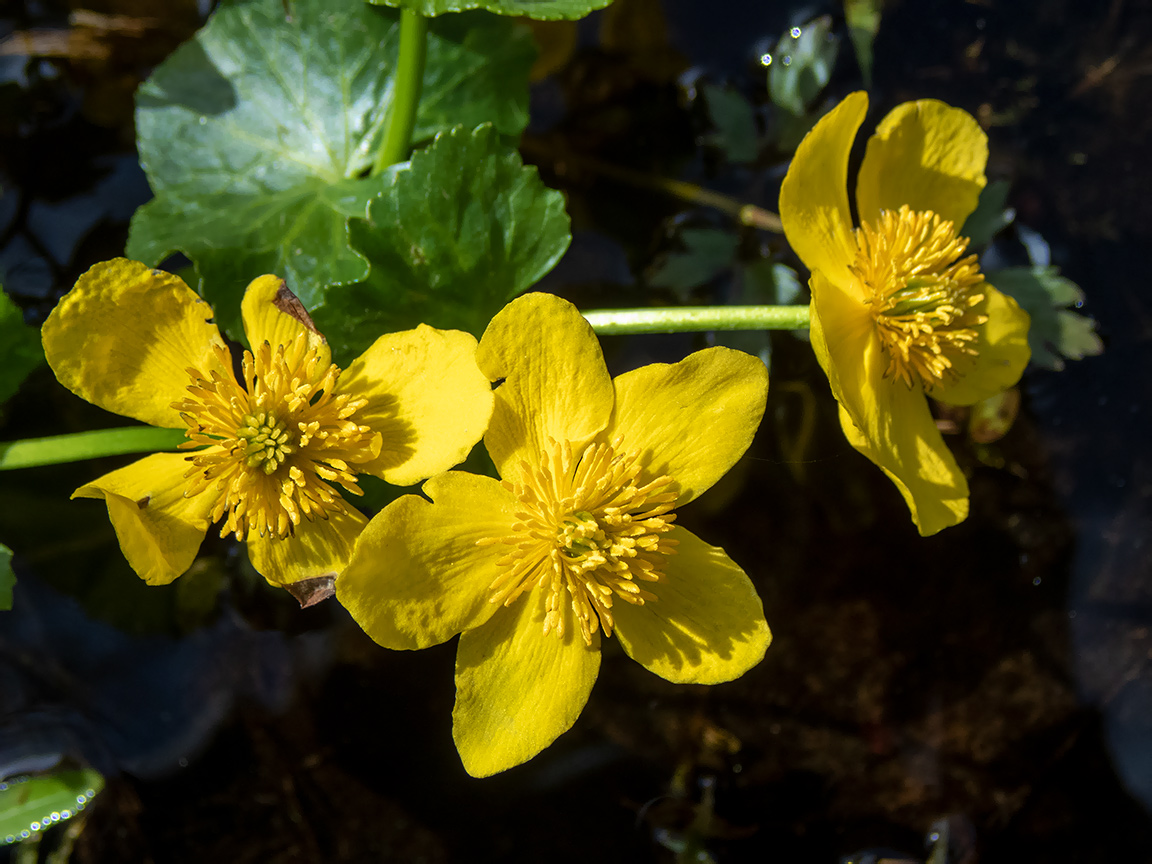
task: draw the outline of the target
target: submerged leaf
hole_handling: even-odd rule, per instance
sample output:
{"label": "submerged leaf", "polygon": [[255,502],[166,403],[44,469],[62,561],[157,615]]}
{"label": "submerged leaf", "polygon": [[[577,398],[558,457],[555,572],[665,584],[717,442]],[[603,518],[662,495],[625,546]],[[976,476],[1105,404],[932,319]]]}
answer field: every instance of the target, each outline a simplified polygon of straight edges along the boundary
{"label": "submerged leaf", "polygon": [[0,781],[0,845],[16,843],[25,840],[60,822],[65,821],[84,809],[87,804],[104,786],[104,779],[98,772],[91,770],[56,771],[45,775]]}
{"label": "submerged leaf", "polygon": [[11,566],[12,552],[6,545],[0,543],[0,611],[6,611],[12,609],[13,595],[13,590],[16,580]]}
{"label": "submerged leaf", "polygon": [[519,16],[538,20],[579,19],[598,9],[608,6],[612,0],[369,0],[380,5],[409,8],[427,17],[437,16],[448,13],[474,9],[483,9],[499,15]]}
{"label": "submerged leaf", "polygon": [[43,362],[43,352],[37,330],[25,324],[21,309],[0,289],[0,404],[12,396],[30,372]]}
{"label": "submerged leaf", "polygon": [[768,83],[771,99],[774,104],[797,116],[804,115],[829,81],[839,48],[839,38],[832,31],[832,19],[826,15],[815,19],[800,27],[793,28],[780,39],[769,66]]}
{"label": "submerged leaf", "polygon": [[422,322],[443,329],[462,329],[479,336],[493,315],[510,299],[534,284],[558,262],[570,243],[569,223],[561,194],[544,186],[534,167],[524,167],[518,153],[488,124],[471,131],[461,128],[440,134],[430,146],[414,154],[410,163],[394,174],[386,194],[372,202],[367,220],[354,220],[349,227],[352,245],[372,265],[366,281],[332,293],[313,316],[339,356],[350,357],[363,350],[381,333],[411,328]]}
{"label": "submerged leaf", "polygon": [[844,0],[844,11],[850,39],[852,43],[866,88],[871,88],[871,76],[873,57],[873,43],[880,28],[883,0]]}
{"label": "submerged leaf", "polygon": [[[330,286],[364,280],[369,265],[347,242],[347,218],[365,215],[367,203],[392,182],[388,172],[369,178],[391,102],[398,41],[398,12],[370,7],[359,0],[294,0],[289,17],[281,0],[225,2],[193,40],[175,52],[141,88],[137,97],[138,144],[143,165],[156,196],[133,217],[127,254],[152,265],[179,250],[194,260],[203,293],[231,334],[238,334],[239,294],[254,275],[271,272],[282,276],[307,307],[319,305]],[[509,22],[479,13],[434,21],[428,37],[427,66],[413,140],[426,139],[445,127],[489,121],[505,134],[519,134],[527,120],[527,78],[535,52],[529,34]]]}
{"label": "submerged leaf", "polygon": [[690,289],[705,284],[733,266],[739,244],[739,238],[731,232],[714,229],[685,229],[679,234],[686,249],[684,253],[669,254],[649,281],[652,286],[671,289],[686,303]]}
{"label": "submerged leaf", "polygon": [[705,99],[712,124],[716,129],[718,142],[729,161],[739,164],[754,161],[758,150],[758,135],[753,108],[746,98],[735,90],[708,84],[704,86]]}
{"label": "submerged leaf", "polygon": [[988,244],[997,233],[1012,222],[1015,217],[1015,210],[1006,207],[1010,185],[1007,181],[998,180],[987,184],[980,192],[977,207],[968,217],[959,231],[960,235],[969,239],[969,249],[978,249]]}
{"label": "submerged leaf", "polygon": [[1096,322],[1091,318],[1065,308],[1074,305],[1078,308],[1083,302],[1083,293],[1075,283],[1060,275],[1057,267],[1034,266],[1030,267],[1013,267],[987,273],[987,281],[1001,291],[1014,298],[1031,317],[1028,339],[1032,354],[1031,362],[1037,366],[1058,371],[1064,368],[1064,359],[1078,359],[1103,353],[1103,344],[1096,332]]}

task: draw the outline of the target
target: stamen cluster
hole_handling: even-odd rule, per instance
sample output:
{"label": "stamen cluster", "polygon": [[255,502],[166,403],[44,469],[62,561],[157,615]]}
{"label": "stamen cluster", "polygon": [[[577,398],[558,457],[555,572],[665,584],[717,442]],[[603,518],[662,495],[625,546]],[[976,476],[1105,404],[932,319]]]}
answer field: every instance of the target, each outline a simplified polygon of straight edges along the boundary
{"label": "stamen cluster", "polygon": [[379,455],[380,435],[355,422],[355,413],[367,404],[367,400],[335,392],[340,369],[332,363],[323,369],[321,358],[302,332],[293,342],[273,348],[267,341],[243,356],[243,387],[230,372],[232,358],[225,347],[215,347],[217,366],[206,374],[190,367],[189,397],[172,405],[189,425],[184,449],[209,445],[188,457],[186,498],[213,489],[219,496],[212,514],[213,521],[223,521],[220,537],[234,534],[240,541],[253,534],[286,538],[303,519],[327,518],[331,512],[344,512],[347,506],[332,482],[355,494],[361,494],[354,467]]}
{"label": "stamen cluster", "polygon": [[673,554],[677,541],[661,536],[672,529],[677,495],[673,478],[664,475],[642,484],[639,478],[641,467],[637,456],[617,453],[620,442],[590,444],[577,454],[570,443],[550,441],[551,448],[537,468],[522,462],[522,482],[504,481],[503,485],[516,496],[520,506],[510,535],[479,541],[483,545],[503,543],[514,547],[498,561],[506,570],[489,586],[491,602],[508,605],[534,586],[547,591],[543,632],[564,635],[563,603],[570,603],[586,645],[601,626],[610,637],[614,626],[612,608],[614,597],[639,606],[658,598],[639,584],[661,582],[666,556]]}
{"label": "stamen cluster", "polygon": [[864,222],[856,232],[857,254],[851,270],[862,282],[878,334],[890,361],[884,377],[899,379],[910,387],[918,385],[930,387],[956,374],[953,367],[958,355],[976,355],[977,327],[988,319],[972,310],[985,299],[979,288],[984,282],[975,254],[962,257],[969,241],[956,235],[954,224],[931,211],[912,211],[906,204],[897,211],[883,211],[875,225]]}

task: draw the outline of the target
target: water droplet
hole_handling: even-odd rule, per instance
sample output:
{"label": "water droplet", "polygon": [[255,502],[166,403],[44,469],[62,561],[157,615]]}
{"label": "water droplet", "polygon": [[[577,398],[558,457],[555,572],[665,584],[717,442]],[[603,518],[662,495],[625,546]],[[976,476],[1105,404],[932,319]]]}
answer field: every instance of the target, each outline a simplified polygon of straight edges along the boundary
{"label": "water droplet", "polygon": [[759,62],[766,67],[771,65],[772,61],[772,57],[770,53],[766,53],[761,56]]}
{"label": "water droplet", "polygon": [[[179,767],[184,768],[188,766],[188,760],[184,757],[180,757],[178,760]],[[297,253],[300,251],[296,249]]]}
{"label": "water droplet", "polygon": [[793,27],[790,31],[790,36],[795,39],[799,38],[802,33],[801,27]]}
{"label": "water droplet", "polygon": [[1038,586],[1040,585],[1042,581],[1041,577],[1037,576],[1032,581],[1033,586]]}
{"label": "water droplet", "polygon": [[86,799],[84,795],[78,795],[76,798],[77,803],[82,805],[85,801]]}
{"label": "water droplet", "polygon": [[31,823],[30,827],[33,832],[39,831],[41,828],[41,824],[38,820]]}
{"label": "water droplet", "polygon": [[791,65],[792,59],[791,55],[787,55],[782,58],[781,63],[786,67]]}
{"label": "water droplet", "polygon": [[206,125],[207,121],[207,117],[202,115],[198,119],[198,124],[201,125]]}
{"label": "water droplet", "polygon": [[1084,301],[1082,300],[1078,300],[1074,303],[1074,307],[1078,309],[1083,307],[1084,303]]}

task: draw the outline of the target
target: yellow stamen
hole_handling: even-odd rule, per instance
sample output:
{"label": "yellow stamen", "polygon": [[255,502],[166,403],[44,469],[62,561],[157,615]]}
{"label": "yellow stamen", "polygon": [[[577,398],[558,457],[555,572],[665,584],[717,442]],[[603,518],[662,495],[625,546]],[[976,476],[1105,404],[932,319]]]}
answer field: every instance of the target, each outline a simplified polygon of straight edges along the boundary
{"label": "yellow stamen", "polygon": [[929,388],[956,374],[953,365],[959,355],[975,355],[976,328],[988,319],[972,310],[985,299],[979,288],[985,283],[974,254],[963,258],[969,240],[957,236],[954,224],[929,211],[912,211],[905,205],[897,211],[883,211],[875,224],[864,223],[856,232],[857,252],[851,271],[863,282],[876,329],[890,362],[884,376],[900,380],[910,387],[920,385]]}
{"label": "yellow stamen", "polygon": [[318,354],[302,333],[291,343],[274,348],[267,342],[243,356],[243,387],[230,375],[231,356],[225,347],[214,348],[219,368],[206,374],[190,368],[189,396],[173,405],[188,425],[186,448],[208,445],[213,449],[188,456],[186,498],[213,489],[219,497],[212,514],[213,521],[222,521],[221,538],[233,533],[242,540],[254,533],[286,538],[302,520],[327,519],[330,513],[347,510],[340,493],[328,483],[333,481],[354,494],[361,494],[353,467],[379,455],[381,435],[354,421],[354,414],[368,402],[335,392],[340,370],[334,364],[322,370]]}
{"label": "yellow stamen", "polygon": [[641,484],[639,457],[614,452],[621,442],[590,444],[577,456],[570,442],[550,442],[551,448],[538,469],[522,463],[524,482],[503,482],[520,503],[511,535],[479,541],[481,545],[504,543],[514,547],[498,561],[506,570],[489,586],[491,602],[509,605],[523,593],[537,586],[546,591],[544,632],[564,633],[563,603],[570,602],[586,645],[601,626],[609,637],[614,627],[611,609],[614,597],[639,606],[658,598],[639,584],[661,582],[665,557],[672,554],[677,541],[660,536],[672,529],[677,492],[672,477],[662,476]]}

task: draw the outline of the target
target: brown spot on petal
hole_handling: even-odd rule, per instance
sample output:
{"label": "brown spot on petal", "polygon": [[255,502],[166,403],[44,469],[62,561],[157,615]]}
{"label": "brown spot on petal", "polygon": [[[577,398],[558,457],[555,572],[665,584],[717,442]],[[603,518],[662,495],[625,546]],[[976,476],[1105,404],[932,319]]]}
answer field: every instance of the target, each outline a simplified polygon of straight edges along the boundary
{"label": "brown spot on petal", "polygon": [[281,280],[279,289],[272,302],[280,311],[292,317],[314,333],[319,334],[318,330],[299,298],[287,287],[286,282]]}

